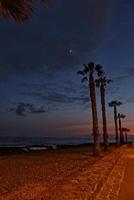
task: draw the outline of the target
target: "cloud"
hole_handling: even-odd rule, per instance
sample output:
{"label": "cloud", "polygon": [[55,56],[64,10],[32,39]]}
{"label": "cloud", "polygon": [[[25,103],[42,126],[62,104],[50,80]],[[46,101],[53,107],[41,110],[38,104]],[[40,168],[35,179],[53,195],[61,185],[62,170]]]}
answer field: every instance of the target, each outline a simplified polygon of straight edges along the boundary
{"label": "cloud", "polygon": [[[46,82],[34,84],[30,85],[32,84],[27,85],[25,84],[23,85],[22,83],[22,92],[20,92],[20,95],[26,98],[29,97],[27,98],[31,97],[31,99],[36,98],[43,103],[44,103],[51,106],[51,105],[56,104],[72,104],[74,103],[80,105],[80,104],[84,104],[89,101],[88,87],[89,86],[81,84],[81,83],[78,76],[77,75],[75,71],[73,75],[73,73],[68,73],[68,78],[66,75],[66,79],[63,80],[64,75],[62,75],[62,79],[60,78],[60,74],[57,79],[52,78],[51,82],[50,83],[46,81]],[[75,76],[73,79],[72,76]]]}
{"label": "cloud", "polygon": [[47,111],[43,109],[45,108],[42,106],[38,108],[37,108],[32,104],[20,102],[20,103],[17,104],[15,108],[12,108],[11,107],[10,112],[14,112],[15,114],[22,117],[26,117],[26,114],[37,114],[44,113]]}
{"label": "cloud", "polygon": [[126,79],[129,79],[130,77],[134,77],[134,67],[126,67],[125,72],[126,73],[121,74],[118,76],[112,78],[113,81],[118,81]]}
{"label": "cloud", "polygon": [[23,93],[23,95],[31,96],[33,97],[37,97],[44,101],[48,104],[74,104],[72,103],[80,104],[84,104],[88,102],[89,102],[89,98],[88,95],[82,95],[84,96],[80,95],[74,95],[62,93],[55,91],[51,91],[50,93],[36,92],[27,93]]}
{"label": "cloud", "polygon": [[127,71],[126,69],[127,73],[131,76],[134,76],[134,67],[129,67],[128,69],[127,67]]}
{"label": "cloud", "polygon": [[134,103],[134,97],[130,97],[125,101],[128,103]]}
{"label": "cloud", "polygon": [[16,115],[25,117],[26,115],[25,116],[26,109],[26,105],[23,103],[18,103],[16,107],[17,108],[11,108],[10,111],[15,113]]}

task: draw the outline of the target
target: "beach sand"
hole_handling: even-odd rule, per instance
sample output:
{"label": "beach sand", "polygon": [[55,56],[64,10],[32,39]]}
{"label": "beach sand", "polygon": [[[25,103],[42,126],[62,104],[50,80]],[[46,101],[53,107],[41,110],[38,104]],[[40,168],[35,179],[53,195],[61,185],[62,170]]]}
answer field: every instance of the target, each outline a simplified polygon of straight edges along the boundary
{"label": "beach sand", "polygon": [[43,152],[15,154],[9,155],[0,156],[0,200],[37,200],[44,200],[55,199],[59,191],[72,180],[73,180],[88,169],[90,169],[96,162],[111,153],[106,152],[106,153],[103,152],[100,158],[96,158],[91,155],[92,149],[90,146],[80,147],[64,149]]}

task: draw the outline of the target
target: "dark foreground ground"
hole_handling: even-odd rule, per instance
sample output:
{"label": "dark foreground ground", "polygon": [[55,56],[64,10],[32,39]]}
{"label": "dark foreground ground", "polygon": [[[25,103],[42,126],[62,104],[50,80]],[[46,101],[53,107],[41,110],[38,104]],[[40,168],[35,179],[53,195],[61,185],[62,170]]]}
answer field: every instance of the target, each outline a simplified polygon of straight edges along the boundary
{"label": "dark foreground ground", "polygon": [[[103,152],[100,158],[96,158],[91,155],[92,150],[92,146],[82,146],[82,147],[59,149],[59,150],[31,153],[21,153],[1,155],[0,158],[0,200],[51,200],[58,200],[63,199],[75,200],[75,196],[80,196],[75,188],[79,186],[79,185],[83,185],[83,190],[90,190],[90,188],[86,188],[87,186],[86,182],[88,181],[90,185],[96,184],[97,180],[100,180],[100,175],[102,175],[102,181],[112,168],[119,156],[120,150],[119,148],[115,150],[115,147],[111,147],[110,152]],[[64,196],[64,191],[70,195],[70,198],[68,195]],[[80,179],[85,176],[86,179]],[[88,176],[84,174],[88,172]],[[81,190],[81,196],[83,193]],[[59,193],[62,191],[62,194]]]}

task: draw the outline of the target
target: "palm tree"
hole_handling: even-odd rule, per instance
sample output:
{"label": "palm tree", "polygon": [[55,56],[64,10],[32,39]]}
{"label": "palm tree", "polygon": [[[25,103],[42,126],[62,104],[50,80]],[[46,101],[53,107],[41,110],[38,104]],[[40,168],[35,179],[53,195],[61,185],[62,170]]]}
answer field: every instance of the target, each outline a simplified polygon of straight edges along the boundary
{"label": "palm tree", "polygon": [[83,76],[82,81],[83,83],[86,79],[88,82],[90,94],[91,104],[92,111],[93,127],[94,144],[94,154],[95,156],[99,156],[100,154],[100,145],[99,138],[98,121],[97,112],[96,95],[95,82],[93,74],[94,74],[95,70],[95,64],[92,62],[86,65],[84,63],[84,69],[82,71],[78,71],[78,74],[81,74]]}
{"label": "palm tree", "polygon": [[126,145],[128,142],[128,132],[130,132],[130,129],[126,128],[125,137],[126,141]]}
{"label": "palm tree", "polygon": [[120,139],[120,145],[124,144],[124,139],[122,131],[122,123],[121,119],[124,119],[126,116],[122,114],[119,113],[118,115],[119,125]]}
{"label": "palm tree", "polygon": [[114,108],[114,118],[115,126],[116,140],[116,144],[119,145],[119,141],[118,130],[117,115],[117,106],[119,106],[123,104],[119,101],[115,100],[113,102],[112,100],[109,104],[109,106]]}
{"label": "palm tree", "polygon": [[[30,19],[32,15],[33,7],[33,6],[35,2],[35,0],[0,0],[0,16],[4,16],[3,17],[12,19],[17,22],[22,23],[23,23]],[[42,2],[48,3],[51,0],[39,0]]]}
{"label": "palm tree", "polygon": [[130,129],[126,128],[122,128],[122,133],[126,134],[125,135],[125,142],[127,145],[128,141],[128,137],[127,133],[130,132]]}
{"label": "palm tree", "polygon": [[99,78],[96,81],[96,86],[100,88],[101,104],[102,108],[102,112],[103,126],[103,136],[104,146],[104,150],[108,150],[109,143],[108,139],[107,124],[106,109],[105,103],[105,99],[106,85],[110,83],[111,82],[112,82],[111,80],[107,79],[106,79],[103,69],[104,68],[100,65],[96,65],[96,70]]}

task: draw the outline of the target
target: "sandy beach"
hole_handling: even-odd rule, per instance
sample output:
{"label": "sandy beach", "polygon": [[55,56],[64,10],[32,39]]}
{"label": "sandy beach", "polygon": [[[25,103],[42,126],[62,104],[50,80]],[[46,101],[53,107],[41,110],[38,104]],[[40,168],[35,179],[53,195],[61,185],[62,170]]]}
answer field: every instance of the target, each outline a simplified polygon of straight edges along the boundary
{"label": "sandy beach", "polygon": [[[75,180],[83,173],[88,170],[92,169],[95,164],[102,161],[105,157],[105,162],[112,158],[108,158],[114,153],[114,156],[118,157],[117,153],[114,152],[113,147],[110,151],[110,153],[106,152],[106,153],[103,152],[100,158],[96,158],[91,155],[92,148],[87,146],[84,147],[80,147],[64,149],[59,150],[42,152],[34,153],[27,153],[12,155],[8,155],[0,156],[0,200],[6,200],[10,199],[15,200],[28,200],[32,199],[43,200],[55,199],[59,200],[59,192],[67,185],[73,180]],[[117,149],[116,151],[121,151]],[[108,167],[111,169],[111,166]],[[75,192],[77,193],[77,189]],[[99,172],[100,177],[100,171]]]}

